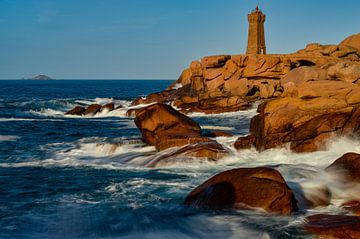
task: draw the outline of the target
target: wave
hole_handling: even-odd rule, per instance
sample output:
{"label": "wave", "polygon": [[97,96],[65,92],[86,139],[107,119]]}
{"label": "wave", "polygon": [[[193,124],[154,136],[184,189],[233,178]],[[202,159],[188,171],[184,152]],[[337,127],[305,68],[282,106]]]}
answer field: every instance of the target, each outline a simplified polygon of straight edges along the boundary
{"label": "wave", "polygon": [[[131,106],[131,101],[121,100],[115,100],[111,98],[97,98],[93,100],[75,100],[76,104],[72,104],[72,107],[63,108],[59,109],[49,108],[42,108],[38,110],[29,110],[30,113],[34,115],[46,117],[67,118],[109,118],[113,117],[120,118],[132,118],[132,116],[127,115],[128,110],[133,110],[145,107],[155,103],[137,105],[135,106]],[[115,107],[121,106],[121,108],[118,108],[112,111],[105,110],[94,115],[76,116],[78,115],[65,115],[65,113],[73,108],[79,104],[85,106],[93,104],[99,104],[103,105],[109,103],[114,103]]]}
{"label": "wave", "polygon": [[17,136],[5,135],[0,135],[0,142],[9,141],[15,141],[19,139],[21,137]]}
{"label": "wave", "polygon": [[204,125],[206,126],[201,126],[202,129],[204,129],[218,130],[231,131],[236,129],[233,127],[222,126],[218,126]]}
{"label": "wave", "polygon": [[207,114],[199,112],[192,112],[187,114],[187,116],[192,117],[200,117],[221,118],[238,117],[251,118],[257,114],[258,103],[254,104],[249,109],[242,111],[230,112],[214,114]]}
{"label": "wave", "polygon": [[[177,175],[178,181],[160,181],[152,179],[137,178],[127,182],[125,186],[131,188],[131,184],[141,187],[155,186],[167,187],[175,193],[183,192],[195,187],[216,173],[235,168],[261,167],[265,166],[277,169],[283,176],[295,193],[299,202],[300,208],[304,208],[306,203],[304,198],[318,200],[326,196],[327,189],[331,194],[331,205],[322,209],[325,212],[339,212],[339,206],[344,201],[360,197],[360,185],[347,184],[338,179],[338,175],[326,173],[325,169],[339,157],[348,152],[355,152],[360,153],[360,143],[345,137],[330,141],[326,151],[298,154],[285,149],[273,149],[259,152],[254,149],[244,150],[239,152],[234,149],[233,144],[237,137],[219,138],[219,142],[232,153],[228,156],[216,162],[211,162],[191,160],[191,164],[186,160],[182,160],[173,164],[154,169],[145,168],[147,164],[167,151],[157,153],[154,147],[145,145],[137,138],[128,139],[124,138],[112,139],[110,143],[108,138],[98,138],[94,137],[80,140],[76,142],[65,144],[50,144],[42,148],[50,153],[50,157],[45,160],[35,160],[26,162],[0,163],[0,167],[69,167],[78,168],[89,167],[97,169],[143,171],[156,170],[156,172]],[[105,190],[116,194],[125,185],[116,183],[107,186]],[[169,152],[177,149],[173,147]],[[181,180],[185,176],[187,180]]]}

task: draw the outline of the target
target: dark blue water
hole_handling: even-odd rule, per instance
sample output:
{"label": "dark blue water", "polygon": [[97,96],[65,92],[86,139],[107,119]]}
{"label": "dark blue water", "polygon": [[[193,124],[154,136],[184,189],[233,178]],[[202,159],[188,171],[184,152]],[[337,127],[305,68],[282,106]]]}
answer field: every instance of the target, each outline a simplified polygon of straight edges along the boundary
{"label": "dark blue water", "polygon": [[[131,118],[127,117],[125,113],[134,98],[165,89],[172,81],[89,81],[85,80],[69,81],[10,81],[1,80],[0,85],[0,238],[303,238],[303,234],[292,222],[298,220],[298,216],[284,217],[265,216],[260,213],[236,211],[220,212],[199,211],[183,207],[182,203],[187,194],[195,187],[208,178],[218,172],[243,165],[248,165],[260,158],[258,154],[251,152],[244,156],[235,154],[227,161],[221,164],[193,163],[155,169],[144,168],[145,163],[157,154],[153,148],[145,145],[139,141],[140,135]],[[207,130],[213,128],[229,131],[237,135],[245,134],[248,130],[249,120],[255,111],[215,116],[191,115]],[[124,106],[120,110],[90,117],[69,117],[62,114],[74,106],[110,102]],[[221,143],[232,150],[231,145],[234,139],[222,139]],[[291,170],[286,168],[282,170],[292,175]]]}

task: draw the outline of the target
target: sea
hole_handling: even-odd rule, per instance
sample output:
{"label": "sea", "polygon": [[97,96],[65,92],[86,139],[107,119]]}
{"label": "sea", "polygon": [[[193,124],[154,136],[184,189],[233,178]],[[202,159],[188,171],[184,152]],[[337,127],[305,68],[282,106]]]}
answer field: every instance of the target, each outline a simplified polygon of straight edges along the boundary
{"label": "sea", "polygon": [[[268,150],[260,153],[253,149],[237,152],[232,145],[237,138],[248,134],[250,120],[256,113],[257,104],[247,111],[209,115],[193,112],[189,116],[199,123],[204,131],[221,130],[232,133],[234,137],[219,137],[215,139],[230,151],[230,155],[216,162],[190,159],[157,168],[147,168],[147,164],[161,153],[157,153],[154,147],[142,144],[140,133],[134,123],[134,118],[126,116],[126,110],[133,108],[130,103],[133,99],[166,89],[173,82],[165,80],[54,80],[48,81],[26,80],[0,80],[0,239],[30,238],[107,238],[168,238],[172,239],[203,238],[257,238],[261,239],[280,238],[312,238],[301,229],[307,216],[320,213],[346,213],[338,206],[346,199],[360,192],[358,188],[343,185],[323,170],[345,152],[360,152],[359,141],[347,138],[335,139],[329,142],[327,150],[313,153],[295,154],[285,148]],[[332,195],[331,204],[326,207],[311,209],[301,208],[299,212],[286,216],[268,214],[260,210],[225,210],[213,211],[185,207],[183,202],[187,194],[211,176],[229,169],[260,166],[272,167],[280,171],[291,188],[299,194],[315,197],[319,195],[319,188],[328,188]],[[63,113],[78,105],[105,104],[111,102],[122,107],[114,111],[100,113],[93,116],[68,116]]]}

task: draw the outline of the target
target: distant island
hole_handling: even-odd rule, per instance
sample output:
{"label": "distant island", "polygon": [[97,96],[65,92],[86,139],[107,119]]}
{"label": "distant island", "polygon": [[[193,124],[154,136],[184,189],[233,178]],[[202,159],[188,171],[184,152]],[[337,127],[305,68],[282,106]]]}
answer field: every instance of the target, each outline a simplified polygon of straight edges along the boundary
{"label": "distant island", "polygon": [[54,79],[50,77],[45,75],[39,74],[41,75],[38,75],[32,78],[29,79],[33,80],[52,80]]}

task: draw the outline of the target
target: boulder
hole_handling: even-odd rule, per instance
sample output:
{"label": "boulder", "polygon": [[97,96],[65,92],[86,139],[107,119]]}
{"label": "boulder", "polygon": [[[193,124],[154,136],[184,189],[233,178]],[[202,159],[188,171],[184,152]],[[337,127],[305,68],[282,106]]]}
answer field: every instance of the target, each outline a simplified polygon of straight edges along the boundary
{"label": "boulder", "polygon": [[246,149],[250,149],[250,148],[254,147],[254,142],[255,144],[256,137],[252,135],[250,135],[243,137],[239,137],[237,140],[234,145],[235,149],[240,150]]}
{"label": "boulder", "polygon": [[85,111],[86,111],[85,107],[80,106],[76,106],[76,107],[65,113],[65,115],[77,115],[79,116],[84,115]]}
{"label": "boulder", "polygon": [[157,151],[162,151],[168,149],[168,148],[179,147],[190,144],[194,144],[204,142],[210,142],[210,139],[201,136],[190,134],[178,135],[180,134],[162,134],[161,136],[160,134],[155,144]]}
{"label": "boulder", "polygon": [[90,105],[87,107],[85,112],[83,113],[86,115],[94,115],[100,111],[102,107],[102,105],[97,104],[93,104],[91,105]]}
{"label": "boulder", "polygon": [[360,154],[354,153],[347,153],[338,159],[326,169],[327,172],[339,174],[343,176],[346,181],[360,182]]}
{"label": "boulder", "polygon": [[109,112],[114,110],[115,108],[115,104],[113,103],[109,103],[101,107],[100,112],[104,112],[105,111]]}
{"label": "boulder", "polygon": [[166,140],[167,136],[174,135],[188,135],[188,137],[201,137],[201,129],[198,123],[197,123],[190,118],[180,113],[174,109],[170,106],[165,104],[154,104],[138,110],[137,109],[136,114],[135,123],[141,132],[143,141],[148,144],[153,145],[159,144],[159,140]]}
{"label": "boulder", "polygon": [[328,139],[339,136],[343,136],[358,132],[360,119],[360,109],[356,107],[347,107],[346,102],[332,98],[326,99],[301,99],[286,97],[266,102],[259,106],[260,113],[251,120],[250,132],[256,138],[255,142],[255,146],[258,150],[262,150],[279,147],[289,144],[291,150],[298,152],[310,152],[325,149],[326,143]]}
{"label": "boulder", "polygon": [[353,35],[352,35],[347,38],[340,43],[340,46],[348,46],[356,48],[360,53],[360,33],[357,34]]}
{"label": "boulder", "polygon": [[289,215],[292,212],[297,211],[297,202],[291,189],[290,189],[281,175],[277,170],[269,168],[241,168],[223,172],[211,178],[192,191],[186,198],[184,203],[187,205],[201,208],[220,209],[232,207],[245,209],[254,208],[260,208],[266,211]]}
{"label": "boulder", "polygon": [[181,162],[194,161],[194,160],[199,161],[216,161],[228,155],[229,153],[224,147],[215,141],[209,141],[188,144],[178,149],[174,151],[170,151],[157,157],[145,166],[150,167],[157,167],[173,165],[173,164]]}
{"label": "boulder", "polygon": [[305,219],[306,223],[304,227],[306,231],[319,236],[319,238],[340,239],[353,239],[360,238],[360,217],[358,216],[333,215],[322,214],[310,216]]}
{"label": "boulder", "polygon": [[360,216],[360,201],[358,200],[351,200],[353,201],[349,201],[342,204],[341,206],[345,209],[351,212],[355,215]]}

